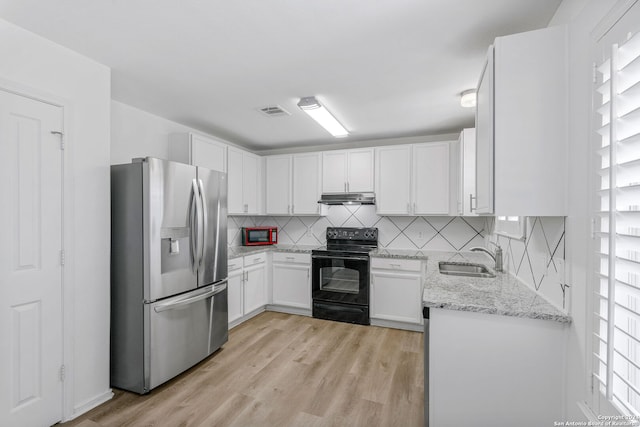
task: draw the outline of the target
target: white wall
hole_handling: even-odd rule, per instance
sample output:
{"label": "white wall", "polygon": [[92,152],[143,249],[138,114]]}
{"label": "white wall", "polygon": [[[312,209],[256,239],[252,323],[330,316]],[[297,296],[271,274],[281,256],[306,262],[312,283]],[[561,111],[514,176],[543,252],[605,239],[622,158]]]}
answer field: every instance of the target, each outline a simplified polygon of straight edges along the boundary
{"label": "white wall", "polygon": [[129,163],[132,158],[149,156],[166,159],[168,158],[169,135],[172,133],[189,132],[194,130],[183,125],[168,120],[120,102],[111,101],[111,164]]}
{"label": "white wall", "polygon": [[66,125],[65,235],[66,258],[64,287],[70,306],[65,307],[65,327],[69,322],[73,327],[65,329],[65,360],[68,374],[64,389],[68,392],[64,410],[65,417],[110,397],[109,380],[109,291],[110,215],[109,178],[110,126],[110,70],[104,66],[0,19],[0,83],[32,88],[36,93],[64,100]]}

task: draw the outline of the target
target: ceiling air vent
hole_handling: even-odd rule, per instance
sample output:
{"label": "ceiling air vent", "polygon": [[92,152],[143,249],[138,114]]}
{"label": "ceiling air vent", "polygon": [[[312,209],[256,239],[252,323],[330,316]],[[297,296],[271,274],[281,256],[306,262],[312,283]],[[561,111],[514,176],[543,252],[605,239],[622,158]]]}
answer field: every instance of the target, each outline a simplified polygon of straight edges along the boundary
{"label": "ceiling air vent", "polygon": [[267,116],[272,117],[287,116],[291,114],[278,105],[274,105],[272,106],[268,106],[260,108],[259,109],[260,112]]}

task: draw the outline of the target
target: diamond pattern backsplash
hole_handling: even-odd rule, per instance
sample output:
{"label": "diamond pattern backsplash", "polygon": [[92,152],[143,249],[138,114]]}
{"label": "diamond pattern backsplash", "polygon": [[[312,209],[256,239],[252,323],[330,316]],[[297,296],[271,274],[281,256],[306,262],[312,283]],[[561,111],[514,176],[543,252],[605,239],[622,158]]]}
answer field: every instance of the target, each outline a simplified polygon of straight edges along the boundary
{"label": "diamond pattern backsplash", "polygon": [[[565,281],[565,219],[561,217],[527,217],[526,237],[524,241],[510,238],[494,233],[494,218],[487,218],[488,223],[487,228],[490,232],[487,237],[488,242],[498,243],[503,249],[504,268],[542,295],[553,304],[565,312],[569,312],[569,286]],[[487,247],[495,248],[492,244]]]}
{"label": "diamond pattern backsplash", "polygon": [[325,232],[327,227],[377,227],[379,231],[379,246],[386,248],[454,251],[467,250],[474,246],[485,246],[486,218],[474,217],[385,217],[378,216],[373,205],[348,206],[329,206],[327,217],[298,217],[294,216],[258,217],[230,216],[228,223],[228,243],[232,246],[241,245],[241,228],[247,226],[277,226],[279,230],[279,244],[320,245],[326,244]]}

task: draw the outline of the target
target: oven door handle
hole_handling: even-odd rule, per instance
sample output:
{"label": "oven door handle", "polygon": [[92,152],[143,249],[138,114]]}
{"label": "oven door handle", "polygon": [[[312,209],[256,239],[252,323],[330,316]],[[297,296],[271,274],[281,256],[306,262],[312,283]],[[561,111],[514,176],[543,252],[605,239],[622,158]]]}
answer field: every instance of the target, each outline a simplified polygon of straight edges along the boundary
{"label": "oven door handle", "polygon": [[312,255],[312,259],[332,259],[347,260],[351,260],[368,261],[370,257],[363,256],[365,257],[350,257],[330,256],[316,255]]}

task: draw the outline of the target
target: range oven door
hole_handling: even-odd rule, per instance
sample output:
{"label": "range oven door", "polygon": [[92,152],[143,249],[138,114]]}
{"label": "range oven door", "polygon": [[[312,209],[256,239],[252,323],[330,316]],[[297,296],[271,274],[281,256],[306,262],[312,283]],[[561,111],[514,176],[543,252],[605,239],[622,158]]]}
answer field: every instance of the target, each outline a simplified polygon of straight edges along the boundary
{"label": "range oven door", "polygon": [[335,302],[345,304],[369,306],[369,257],[365,255],[357,255],[341,253],[335,254],[313,254],[312,259],[312,297],[314,301]]}

